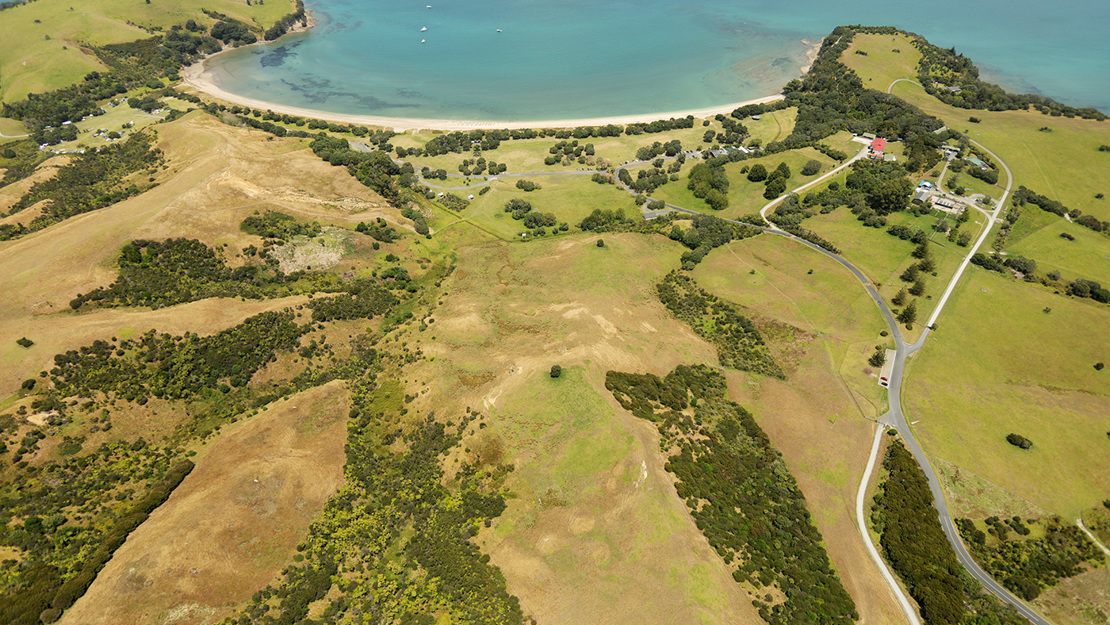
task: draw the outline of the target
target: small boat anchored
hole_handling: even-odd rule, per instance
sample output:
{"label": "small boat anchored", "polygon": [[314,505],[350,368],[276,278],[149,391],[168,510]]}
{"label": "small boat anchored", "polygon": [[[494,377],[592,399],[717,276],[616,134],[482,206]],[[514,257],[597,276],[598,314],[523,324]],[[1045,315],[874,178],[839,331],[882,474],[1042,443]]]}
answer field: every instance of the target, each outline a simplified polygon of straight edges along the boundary
{"label": "small boat anchored", "polygon": [[502,29],[498,28],[497,30],[496,28],[496,32],[500,33],[503,32]]}
{"label": "small boat anchored", "polygon": [[426,43],[426,40],[424,39],[422,39],[420,43],[422,44]]}
{"label": "small boat anchored", "polygon": [[421,32],[425,32],[429,29],[426,26],[421,28]]}

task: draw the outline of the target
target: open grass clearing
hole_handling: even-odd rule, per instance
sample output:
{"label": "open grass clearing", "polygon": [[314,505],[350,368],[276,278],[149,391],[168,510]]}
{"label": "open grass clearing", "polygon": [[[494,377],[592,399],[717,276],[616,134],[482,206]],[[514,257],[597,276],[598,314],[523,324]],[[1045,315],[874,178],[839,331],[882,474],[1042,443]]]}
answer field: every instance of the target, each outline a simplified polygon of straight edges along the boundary
{"label": "open grass clearing", "polygon": [[1110,567],[1105,565],[1071,578],[1065,579],[1056,586],[1042,593],[1033,603],[1034,607],[1053,622],[1062,625],[1101,625],[1106,623],[1110,611]]}
{"label": "open grass clearing", "polygon": [[[720,211],[712,210],[701,198],[696,198],[687,186],[689,171],[693,165],[689,160],[684,166],[679,181],[670,182],[658,188],[650,197],[675,205],[724,218],[733,219],[756,212],[769,201],[763,195],[766,186],[764,182],[750,182],[745,174],[740,173],[743,168],[761,164],[771,173],[783,162],[791,169],[792,174],[787,183],[789,188],[794,188],[827,172],[836,166],[836,162],[814,149],[808,147],[724,165],[729,178],[729,206]],[[820,171],[812,176],[803,176],[800,171],[809,160],[815,160],[822,164]],[[636,170],[630,170],[634,178]]]}
{"label": "open grass clearing", "polygon": [[[553,213],[560,224],[564,222],[574,227],[595,209],[612,210],[623,209],[628,216],[635,216],[639,212],[630,195],[614,185],[596,183],[587,175],[567,175],[563,176],[539,176],[529,179],[541,188],[528,193],[515,187],[519,178],[499,179],[491,183],[489,192],[479,195],[476,190],[451,192],[464,198],[472,194],[474,198],[466,209],[458,213],[459,218],[469,220],[504,239],[517,238],[526,231],[521,220],[514,220],[511,214],[504,211],[505,204],[515,198],[527,201],[532,205],[532,212]],[[446,219],[438,218],[432,224],[437,230],[452,222],[455,218]]]}
{"label": "open grass clearing", "polygon": [[[605,248],[597,248],[591,235],[521,244],[492,243],[460,250],[458,267],[443,287],[448,291],[428,330],[420,335],[423,350],[432,360],[414,371],[414,380],[427,380],[427,391],[412,405],[440,411],[473,406],[490,416],[490,424],[469,447],[476,454],[498,449],[516,466],[509,485],[515,495],[505,513],[480,538],[528,613],[547,623],[642,622],[660,614],[673,614],[681,622],[756,622],[749,599],[692,523],[663,468],[655,429],[621,410],[603,386],[604,373],[611,369],[664,373],[683,362],[716,362],[715,351],[670,315],[654,296],[654,283],[677,265],[682,247],[662,237],[621,234],[607,236]],[[553,380],[547,373],[553,363],[564,367],[563,377]]]}
{"label": "open grass clearing", "polygon": [[254,416],[227,427],[201,453],[195,469],[164,503],[127,540],[100,573],[86,594],[64,616],[60,623],[107,624],[124,623],[215,622],[249,601],[251,595],[272,581],[295,554],[295,548],[326,501],[343,484],[344,444],[346,438],[347,392],[338,381],[281,400]]}
{"label": "open grass clearing", "polygon": [[[927,94],[916,84],[901,82],[893,86],[892,93],[917,106],[991,149],[1011,168],[1015,178],[1015,189],[1021,185],[1061,202],[1072,209],[1078,209],[1104,220],[1110,220],[1110,200],[1098,200],[1093,197],[1098,193],[1110,194],[1110,152],[1098,152],[1099,145],[1110,145],[1110,122],[1103,122],[1045,115],[1037,111],[1004,111],[998,112],[960,109],[945,104]],[[982,120],[977,124],[967,122],[971,115]]]}
{"label": "open grass clearing", "polygon": [[[1110,238],[1031,206],[1024,209],[1018,224],[1039,216],[1045,224],[1034,232],[1026,233],[1019,240],[1016,227],[1005,248],[1010,255],[1021,255],[1038,261],[1038,275],[1054,270],[1060,272],[1062,278],[1069,280],[1080,278],[1097,281],[1105,285],[1110,284]],[[1059,236],[1066,233],[1076,240],[1069,240]],[[1036,216],[1029,213],[1041,213]]]}
{"label": "open grass clearing", "polygon": [[756,140],[763,145],[776,141],[781,141],[792,133],[798,112],[796,106],[776,111],[770,111],[759,116],[759,121],[749,117],[741,121],[748,129],[751,139],[745,143],[750,144]]}
{"label": "open grass clearing", "polygon": [[[904,286],[908,288],[912,283],[902,282],[899,277],[911,265],[919,261],[911,255],[916,245],[887,233],[885,228],[872,228],[864,226],[846,207],[840,207],[830,213],[817,215],[803,222],[803,227],[814,231],[840,248],[845,257],[858,267],[876,284],[881,295],[889,302]],[[936,265],[935,276],[925,275],[926,288],[925,295],[917,298],[918,322],[911,333],[903,329],[903,335],[910,340],[920,332],[921,325],[928,317],[969,248],[960,247],[940,233],[933,233],[933,226],[942,214],[936,211],[919,218],[906,210],[888,215],[888,225],[898,224],[921,229],[931,234],[929,246]],[[971,232],[977,238],[987,220],[982,214],[974,211],[970,220],[961,226],[961,231]]]}
{"label": "open grass clearing", "polygon": [[907,36],[900,34],[875,34],[857,33],[839,60],[858,74],[866,87],[884,92],[889,84],[899,78],[916,78],[918,65],[922,57],[921,53]]}
{"label": "open grass clearing", "polygon": [[202,8],[218,11],[261,29],[267,28],[283,16],[293,11],[293,2],[274,1],[247,5],[233,0],[182,0],[171,3],[136,3],[125,0],[90,0],[74,5],[63,0],[37,0],[0,12],[0,32],[5,33],[4,45],[0,50],[0,92],[4,101],[11,102],[24,98],[28,92],[40,93],[72,84],[89,72],[105,68],[87,47],[138,40],[152,36],[144,29],[169,27],[193,19],[202,24],[211,25],[215,21],[203,14]]}
{"label": "open grass clearing", "polygon": [[[969,470],[1007,491],[1051,513],[1070,519],[1103,500],[1110,491],[1110,441],[1104,416],[1110,413],[1110,377],[1092,367],[1095,362],[1108,360],[1110,343],[1100,330],[1105,326],[1108,311],[1103,304],[1071,299],[973,267],[957,289],[927,348],[910,361],[903,400],[908,420],[919,423],[915,427],[927,452],[960,468]],[[1033,449],[1025,451],[1007,443],[1004,437],[1013,431],[1034,441]]]}

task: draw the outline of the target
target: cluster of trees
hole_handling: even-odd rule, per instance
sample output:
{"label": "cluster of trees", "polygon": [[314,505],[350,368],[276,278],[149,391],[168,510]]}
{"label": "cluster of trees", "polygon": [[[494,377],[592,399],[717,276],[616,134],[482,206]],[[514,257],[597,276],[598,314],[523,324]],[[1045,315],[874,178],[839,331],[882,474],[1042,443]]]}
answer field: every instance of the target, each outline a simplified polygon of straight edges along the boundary
{"label": "cluster of trees", "polygon": [[464,159],[457,170],[465,176],[481,175],[488,170],[489,175],[495,175],[507,172],[507,165],[503,163],[500,164],[492,160],[487,163],[485,157],[479,157],[472,161],[469,159]]}
{"label": "cluster of trees", "polygon": [[715,143],[723,146],[728,145],[739,146],[749,136],[747,127],[732,117],[727,117],[723,114],[719,114],[714,117],[718,122],[722,124],[723,132],[715,132],[711,129],[706,131],[703,136],[703,143]]}
{"label": "cluster of trees", "polygon": [[295,236],[301,236],[314,237],[322,231],[322,226],[317,222],[302,222],[287,214],[271,210],[267,210],[263,213],[256,212],[242,221],[239,228],[244,232],[264,238],[286,241]]}
{"label": "cluster of trees", "polygon": [[885,557],[920,607],[923,621],[938,625],[959,625],[963,623],[1001,623],[1015,625],[1025,622],[1014,610],[982,592],[978,584],[964,572],[943,532],[926,477],[908,450],[897,440],[889,446],[883,461],[884,479],[879,486],[871,512],[871,524],[880,535],[880,543]]}
{"label": "cluster of trees", "polygon": [[398,299],[388,290],[375,281],[361,280],[346,286],[347,292],[333,297],[315,298],[307,304],[312,311],[312,321],[323,322],[337,320],[366,319],[386,313],[398,303]]}
{"label": "cluster of trees", "polygon": [[[21,470],[20,477],[0,488],[0,544],[18,549],[21,554],[20,563],[10,559],[2,565],[4,575],[17,574],[22,582],[0,590],[0,621],[22,625],[52,622],[81,595],[98,572],[130,532],[155,508],[164,501],[191,468],[191,463],[173,464],[172,454],[139,440],[105,443],[92,452],[46,463],[38,470],[28,467]],[[134,491],[140,494],[134,502],[120,510],[117,494],[125,498]],[[14,517],[22,520],[20,524],[11,523]]]}
{"label": "cluster of trees", "polygon": [[672,118],[665,120],[659,120],[643,123],[633,123],[625,126],[624,131],[625,135],[655,134],[672,130],[694,128],[694,117],[691,115],[681,118]]}
{"label": "cluster of trees", "polygon": [[[395,207],[402,207],[402,199],[398,186],[412,187],[416,183],[415,170],[407,163],[402,167],[393,162],[385,151],[362,152],[353,150],[347,140],[320,133],[309,145],[317,156],[333,165],[346,167],[351,174],[363,184],[375,191]],[[426,226],[421,234],[427,234]]]}
{"label": "cluster of trees", "polygon": [[299,22],[303,25],[307,25],[307,18],[304,7],[303,0],[295,0],[295,11],[280,18],[275,24],[265,31],[264,35],[265,41],[270,41],[275,40],[286,34],[295,24]]}
{"label": "cluster of trees", "polygon": [[565,165],[569,165],[573,158],[574,159],[584,163],[586,156],[595,156],[595,146],[591,143],[580,145],[578,139],[559,141],[549,149],[549,156],[545,157],[545,165],[551,166],[561,162]]}
{"label": "cluster of trees", "polygon": [[1009,444],[1016,446],[1024,450],[1030,449],[1033,445],[1032,441],[1022,435],[1014,433],[1011,433],[1007,435],[1006,439]]}
{"label": "cluster of trees", "polygon": [[[1020,273],[1025,281],[1032,282],[1038,281],[1047,286],[1057,284],[1060,279],[1060,272],[1052,271],[1042,277],[1035,274],[1037,266],[1036,261],[1019,255],[1011,256],[1002,256],[996,253],[986,254],[980,252],[972,255],[971,262],[987,270],[1012,276],[1012,272]],[[1065,285],[1064,292],[1068,295],[1083,298],[1089,298],[1102,303],[1110,303],[1110,291],[1097,282],[1085,279],[1079,278]]]}
{"label": "cluster of trees", "polygon": [[774,199],[780,196],[786,191],[787,185],[786,180],[790,178],[792,173],[789,167],[785,162],[781,162],[775,170],[769,173],[763,164],[757,163],[747,170],[747,180],[754,182],[764,182],[766,186],[764,193],[765,199]]}
{"label": "cluster of trees", "polygon": [[[692,270],[711,250],[735,240],[739,240],[759,234],[759,230],[746,225],[734,224],[709,215],[697,215],[693,217],[691,227],[684,230],[675,224],[666,235],[673,240],[680,242],[690,250],[681,256],[683,270]],[[659,232],[663,231],[667,222],[660,222],[657,217]]]}
{"label": "cluster of trees", "polygon": [[124,246],[118,259],[119,275],[112,284],[75,297],[69,304],[74,309],[91,304],[102,306],[146,306],[157,308],[214,297],[234,297],[261,298],[290,293],[334,288],[327,279],[313,279],[304,272],[286,275],[271,267],[250,264],[232,268],[211,248],[198,240],[179,238],[160,241],[136,240]]}
{"label": "cluster of trees", "polygon": [[[505,204],[504,211],[510,213],[514,220],[522,220],[524,227],[533,230],[533,234],[540,236],[546,234],[545,228],[557,226],[557,219],[553,213],[542,213],[538,211],[533,211],[532,205],[527,201],[514,197]],[[564,223],[559,226],[560,230],[565,231],[569,230],[569,224]]]}
{"label": "cluster of trees", "polygon": [[[991,516],[986,522],[992,540],[969,519],[957,519],[957,527],[978,562],[1008,589],[1029,602],[1036,599],[1043,590],[1053,587],[1061,581],[1103,564],[1103,554],[1082,530],[1058,517],[1023,522],[1018,516],[1003,521]],[[1034,540],[1027,537],[1032,533],[1025,524],[1042,524],[1044,533]]]}
{"label": "cluster of trees", "polygon": [[840,26],[824,39],[814,64],[802,79],[791,81],[784,89],[786,106],[798,106],[798,114],[793,132],[778,145],[766,145],[768,151],[809,145],[842,130],[858,133],[871,132],[889,138],[900,138],[910,146],[917,137],[927,135],[943,126],[942,122],[925,114],[915,107],[894,96],[865,88],[862,80],[839,60],[857,32],[866,32],[870,29],[854,26]]}
{"label": "cluster of trees", "polygon": [[129,401],[144,401],[150,397],[183,399],[246,385],[254,373],[281,353],[294,349],[307,328],[297,325],[291,311],[261,312],[238,325],[210,336],[159,334],[152,330],[133,340],[101,341],[56,355],[49,375],[59,396],[95,397],[97,392],[114,395]]}
{"label": "cluster of trees", "polygon": [[656,287],[657,294],[663,304],[675,317],[691,326],[695,332],[713,344],[717,348],[720,365],[785,380],[785,374],[770,352],[761,334],[752,322],[740,313],[736,306],[700,288],[686,272],[671,271]]}
{"label": "cluster of trees", "polygon": [[688,175],[689,180],[687,187],[693,192],[694,196],[703,199],[709,207],[715,210],[722,210],[729,205],[728,193],[730,185],[728,175],[723,166],[719,165],[715,166],[705,162],[694,164]]}
{"label": "cluster of trees", "polygon": [[724,376],[705,365],[680,366],[663,378],[648,374],[606,373],[606,386],[623,407],[639,417],[655,422],[663,438],[661,447],[672,451],[665,468],[676,477],[678,495],[685,501],[699,529],[730,568],[736,581],[779,590],[773,595],[752,600],[765,622],[780,625],[806,622],[850,624],[859,619],[854,604],[831,565],[800,489],[778,451],[747,410],[728,400]]}
{"label": "cluster of trees", "polygon": [[451,193],[444,193],[443,197],[439,197],[439,201],[447,208],[454,211],[461,211],[466,209],[469,205],[470,201],[458,195]]}
{"label": "cluster of trees", "polygon": [[351,381],[352,403],[346,448],[345,488],[330,500],[298,549],[302,563],[286,567],[280,580],[256,593],[247,607],[233,619],[239,624],[294,624],[305,620],[310,602],[323,600],[320,617],[331,623],[369,615],[403,623],[429,623],[446,614],[455,623],[523,625],[526,621],[518,600],[508,592],[504,577],[472,540],[482,526],[487,526],[506,509],[501,487],[512,466],[499,464],[498,453],[472,463],[465,459],[449,479],[442,468],[443,458],[461,445],[462,433],[479,415],[468,412],[457,420],[406,419],[411,425],[397,427],[398,412],[381,413],[377,396],[376,374],[380,369],[375,359]]}
{"label": "cluster of trees", "polygon": [[245,23],[229,18],[225,18],[214,24],[211,29],[210,34],[213,38],[225,44],[231,44],[237,46],[256,43],[257,39],[256,35],[250,31],[249,27]]}
{"label": "cluster of trees", "polygon": [[636,155],[636,160],[643,161],[650,161],[661,155],[665,155],[668,157],[674,157],[682,151],[681,140],[676,139],[665,143],[657,141],[648,146],[643,146],[638,149]]}
{"label": "cluster of trees", "polygon": [[896,163],[876,161],[863,159],[853,164],[845,180],[845,189],[850,192],[855,191],[863,194],[865,204],[880,217],[905,209],[909,205],[913,191],[913,184],[907,179],[905,168]]}
{"label": "cluster of trees", "polygon": [[0,239],[8,239],[45,228],[73,216],[102,208],[137,194],[146,189],[129,180],[134,173],[154,167],[162,162],[161,152],[154,144],[153,136],[149,133],[134,133],[127,141],[96,149],[77,156],[68,164],[58,169],[56,175],[33,185],[8,211],[13,214],[45,200],[49,200],[22,231],[0,231]]}

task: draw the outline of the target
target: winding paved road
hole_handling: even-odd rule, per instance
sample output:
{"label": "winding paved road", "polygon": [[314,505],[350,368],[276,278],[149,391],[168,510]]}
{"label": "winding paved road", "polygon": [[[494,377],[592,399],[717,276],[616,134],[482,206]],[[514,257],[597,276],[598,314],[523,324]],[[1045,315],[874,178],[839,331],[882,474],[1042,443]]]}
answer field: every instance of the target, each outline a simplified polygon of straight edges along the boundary
{"label": "winding paved road", "polygon": [[[969,251],[951,279],[919,338],[912,345],[905,342],[895,318],[885,301],[862,271],[841,256],[782,230],[766,218],[766,212],[790,195],[786,194],[767,203],[759,212],[767,225],[760,230],[794,240],[835,260],[856,276],[881,311],[896,342],[896,355],[888,391],[890,410],[880,418],[867,467],[857,495],[857,526],[868,551],[912,625],[921,625],[916,612],[885,565],[868,533],[863,503],[867,484],[876,464],[878,446],[883,430],[892,426],[901,434],[906,444],[926,475],[943,530],[960,563],[970,575],[1001,600],[1011,605],[1024,617],[1036,625],[1051,625],[1048,621],[1000,585],[975,562],[962,542],[954,525],[939,479],[923,450],[915,438],[902,410],[901,394],[906,362],[909,356],[921,349],[960,279],[970,263],[971,258],[988,238],[1012,189],[1013,175],[1006,163],[983,145],[970,140],[1002,166],[1007,176],[1005,192],[990,211],[979,210],[988,218],[981,234]],[[820,177],[791,191],[798,193],[824,181],[866,155],[866,146],[850,160]],[[693,214],[698,212],[666,203],[668,209]],[[642,162],[632,162],[621,166],[617,170],[642,164]]]}

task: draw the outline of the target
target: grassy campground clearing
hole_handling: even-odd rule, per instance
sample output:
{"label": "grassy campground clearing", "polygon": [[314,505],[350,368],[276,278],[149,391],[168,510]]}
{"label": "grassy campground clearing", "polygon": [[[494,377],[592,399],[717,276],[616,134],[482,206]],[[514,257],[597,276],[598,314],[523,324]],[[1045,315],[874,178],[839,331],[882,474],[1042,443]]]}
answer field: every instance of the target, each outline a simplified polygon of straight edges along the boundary
{"label": "grassy campground clearing", "polygon": [[[1070,519],[1103,500],[1110,489],[1110,439],[1103,415],[1110,414],[1110,377],[1092,365],[1110,359],[1110,343],[1103,333],[1105,309],[1094,302],[1066,298],[972,267],[930,339],[930,345],[910,362],[904,396],[905,410],[918,424],[914,426],[929,453],[964,468],[1043,509]],[[1033,448],[1026,452],[1006,442],[1008,433],[1018,433],[1033,441]]]}
{"label": "grassy campground clearing", "polygon": [[0,50],[0,91],[4,102],[15,102],[30,93],[40,93],[72,84],[90,71],[100,70],[104,67],[86,47],[131,41],[151,36],[151,29],[167,28],[193,19],[209,25],[215,21],[203,14],[202,9],[218,11],[253,26],[265,29],[294,9],[292,3],[274,0],[268,3],[257,2],[248,5],[232,0],[177,0],[170,6],[158,2],[144,4],[122,0],[93,0],[72,4],[64,0],[37,0],[0,12],[0,32],[4,33],[4,45]]}
{"label": "grassy campground clearing", "polygon": [[903,78],[916,79],[918,64],[923,56],[907,36],[900,34],[867,34],[861,33],[854,36],[852,42],[841,57],[841,61],[860,76],[866,87],[880,91],[885,91],[887,86],[895,80]]}
{"label": "grassy campground clearing", "polygon": [[[796,187],[833,169],[837,163],[815,149],[808,147],[724,165],[730,184],[728,194],[729,206],[721,211],[712,210],[702,199],[695,197],[687,186],[688,174],[694,163],[688,161],[683,167],[679,180],[670,182],[658,188],[651,194],[652,198],[683,207],[728,219],[733,219],[756,212],[768,201],[763,195],[765,182],[751,182],[740,170],[760,163],[771,172],[783,162],[792,170],[792,176],[789,180],[790,187]],[[820,172],[808,177],[801,175],[800,170],[810,160],[817,160],[821,165]],[[630,170],[634,175],[636,170]]]}
{"label": "grassy campground clearing", "polygon": [[[947,125],[984,144],[1006,162],[1015,175],[1015,187],[1023,185],[1039,193],[1058,200],[1070,208],[1094,215],[1102,220],[1110,220],[1110,199],[1094,199],[1097,193],[1110,194],[1110,152],[1098,152],[1099,145],[1110,145],[1110,121],[1103,122],[1045,115],[1036,111],[970,111],[949,106],[928,95],[916,84],[902,82],[895,85],[891,92],[944,121]],[[980,123],[969,123],[970,116],[980,119]]]}

